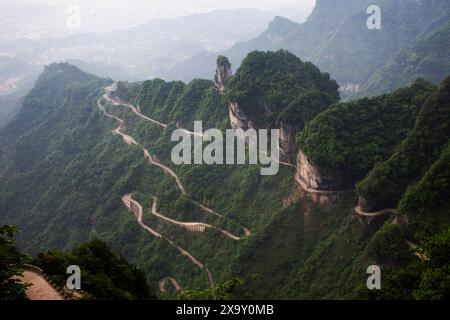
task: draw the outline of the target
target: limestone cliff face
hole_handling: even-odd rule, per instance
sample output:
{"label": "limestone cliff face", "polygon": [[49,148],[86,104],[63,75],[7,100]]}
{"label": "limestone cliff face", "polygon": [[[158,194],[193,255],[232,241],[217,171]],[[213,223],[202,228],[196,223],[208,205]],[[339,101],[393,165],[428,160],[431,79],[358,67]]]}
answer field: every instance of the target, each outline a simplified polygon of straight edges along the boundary
{"label": "limestone cliff face", "polygon": [[270,111],[270,107],[265,104],[262,98],[258,97],[255,97],[244,102],[230,102],[229,107],[229,113],[230,121],[232,128],[237,129],[241,129],[245,130],[249,129],[253,129],[257,130],[265,128],[269,128],[270,124],[265,120],[273,113]]}
{"label": "limestone cliff face", "polygon": [[351,185],[351,183],[345,174],[328,169],[319,167],[311,162],[304,153],[300,150],[297,156],[297,170],[296,174],[297,181],[305,187],[316,190],[333,191],[339,191],[348,189]]}
{"label": "limestone cliff face", "polygon": [[262,129],[280,129],[280,157],[281,161],[295,161],[295,155],[297,151],[297,146],[295,140],[296,129],[289,125],[281,123],[275,124],[268,120],[272,114],[271,108],[263,102],[263,98],[256,97],[246,102],[230,102],[229,107],[229,115],[230,123],[233,129],[242,129],[244,130],[253,129],[257,130]]}
{"label": "limestone cliff face", "polygon": [[263,129],[280,129],[280,159],[283,161],[295,161],[295,155],[297,151],[297,147],[295,139],[296,129],[290,125],[282,123],[273,123],[269,120],[272,113],[270,106],[264,103],[263,99],[260,97],[256,97],[246,102],[230,102],[229,107],[229,117],[232,128],[247,130],[251,128],[256,130]]}
{"label": "limestone cliff face", "polygon": [[217,90],[223,95],[225,94],[225,90],[227,82],[228,82],[232,75],[232,72],[231,65],[226,57],[219,57],[217,63],[216,72],[214,80],[214,83]]}
{"label": "limestone cliff face", "polygon": [[367,212],[375,212],[379,209],[383,209],[375,203],[370,199],[363,197],[359,197],[359,199],[358,203],[361,208],[362,211]]}
{"label": "limestone cliff face", "polygon": [[359,199],[358,203],[363,212],[375,212],[388,208],[394,208],[396,207],[396,203],[391,200],[393,199],[388,199],[372,197],[368,195],[369,196],[360,196]]}
{"label": "limestone cliff face", "polygon": [[296,142],[295,137],[297,130],[292,126],[281,122],[280,133],[280,159],[288,161],[293,160],[293,164],[295,161],[295,155],[298,149]]}

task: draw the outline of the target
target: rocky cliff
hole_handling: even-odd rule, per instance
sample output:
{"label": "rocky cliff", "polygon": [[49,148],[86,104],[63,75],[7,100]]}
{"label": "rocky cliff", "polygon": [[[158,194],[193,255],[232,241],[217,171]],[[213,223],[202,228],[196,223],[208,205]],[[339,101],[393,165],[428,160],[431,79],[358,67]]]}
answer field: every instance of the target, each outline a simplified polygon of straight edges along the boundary
{"label": "rocky cliff", "polygon": [[330,191],[340,191],[348,189],[351,183],[346,175],[340,172],[315,165],[310,161],[304,153],[300,150],[297,156],[297,166],[296,179],[303,188],[307,188],[315,190]]}
{"label": "rocky cliff", "polygon": [[267,129],[276,128],[280,129],[280,159],[283,161],[288,161],[295,160],[295,155],[297,148],[295,137],[297,130],[294,126],[287,124],[281,122],[277,124],[271,124],[269,119],[273,113],[268,105],[264,103],[263,99],[258,96],[251,99],[247,102],[230,102],[229,107],[229,117],[232,128],[237,129],[242,129],[244,130],[253,129],[257,130],[267,128]]}
{"label": "rocky cliff", "polygon": [[231,65],[229,61],[226,57],[222,56],[217,57],[217,62],[216,73],[214,79],[214,83],[217,90],[223,95],[225,94],[225,87],[232,75],[232,70]]}
{"label": "rocky cliff", "polygon": [[264,103],[263,99],[259,96],[256,96],[243,102],[231,101],[229,104],[229,114],[231,126],[235,129],[241,129],[246,130],[251,129],[260,130],[258,129],[268,128],[269,124],[266,120],[272,113],[270,107]]}

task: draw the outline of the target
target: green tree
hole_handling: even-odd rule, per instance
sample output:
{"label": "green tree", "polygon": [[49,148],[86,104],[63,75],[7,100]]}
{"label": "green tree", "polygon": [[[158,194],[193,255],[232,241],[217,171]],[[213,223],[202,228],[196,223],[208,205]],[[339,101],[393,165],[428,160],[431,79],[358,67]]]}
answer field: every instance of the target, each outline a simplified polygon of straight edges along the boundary
{"label": "green tree", "polygon": [[18,231],[16,226],[5,225],[0,227],[0,300],[9,300],[26,299],[25,292],[27,285],[21,283],[16,279],[14,277],[21,275],[23,271],[23,264],[27,261],[27,257],[20,252],[15,246],[14,241],[15,235]]}
{"label": "green tree", "polygon": [[197,289],[191,290],[185,290],[181,291],[178,295],[179,300],[233,300],[233,291],[244,284],[243,280],[237,278],[233,278],[223,283],[218,285],[212,289],[201,290]]}

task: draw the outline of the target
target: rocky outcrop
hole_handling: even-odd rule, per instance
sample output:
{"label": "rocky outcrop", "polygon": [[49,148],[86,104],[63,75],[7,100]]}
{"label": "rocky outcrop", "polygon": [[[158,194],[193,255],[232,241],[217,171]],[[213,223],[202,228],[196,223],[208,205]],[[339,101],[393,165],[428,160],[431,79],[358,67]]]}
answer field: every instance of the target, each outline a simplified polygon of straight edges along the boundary
{"label": "rocky outcrop", "polygon": [[288,161],[292,160],[293,164],[295,161],[295,155],[298,149],[295,138],[297,130],[292,126],[281,122],[280,133],[280,159],[283,161]]}
{"label": "rocky outcrop", "polygon": [[345,174],[329,169],[320,167],[312,163],[302,151],[299,151],[297,158],[297,181],[302,184],[302,187],[318,191],[341,191],[349,189],[351,183]]}
{"label": "rocky outcrop", "polygon": [[386,208],[393,208],[396,206],[395,202],[390,199],[386,199],[374,197],[367,195],[365,196],[360,196],[358,202],[358,204],[361,210],[365,212],[371,213],[372,212],[377,212]]}
{"label": "rocky outcrop", "polygon": [[278,124],[271,124],[269,119],[272,114],[271,108],[264,103],[263,99],[259,97],[255,97],[249,101],[240,103],[236,102],[231,102],[229,105],[229,117],[232,128],[245,130],[252,129],[258,130],[261,129],[265,129],[280,128],[280,161],[295,161],[295,155],[297,151],[297,147],[295,139],[295,135],[297,131],[295,128],[287,124],[282,123]]}
{"label": "rocky outcrop", "polygon": [[217,60],[216,75],[215,73],[214,83],[217,90],[223,95],[225,94],[225,89],[228,82],[232,75],[232,71],[230,62],[227,58],[223,56],[219,56]]}
{"label": "rocky outcrop", "polygon": [[254,129],[256,130],[270,128],[271,126],[267,119],[272,113],[271,108],[265,104],[262,98],[258,96],[253,97],[244,102],[230,102],[229,107],[229,115],[231,124],[233,129],[244,129],[242,130]]}

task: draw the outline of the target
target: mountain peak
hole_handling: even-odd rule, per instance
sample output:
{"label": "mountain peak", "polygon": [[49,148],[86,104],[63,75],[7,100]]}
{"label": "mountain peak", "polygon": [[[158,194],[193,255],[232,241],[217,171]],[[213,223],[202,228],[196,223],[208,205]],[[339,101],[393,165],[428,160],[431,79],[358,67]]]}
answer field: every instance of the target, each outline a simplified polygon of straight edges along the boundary
{"label": "mountain peak", "polygon": [[91,81],[97,78],[96,76],[85,72],[81,70],[77,67],[69,63],[53,63],[45,66],[44,70],[39,77],[37,81],[37,86],[42,83],[46,84],[50,81],[55,81],[74,82],[78,82],[83,83]]}
{"label": "mountain peak", "polygon": [[282,35],[285,35],[293,30],[299,26],[300,24],[286,18],[280,16],[276,16],[269,24],[269,26],[267,32],[270,33],[274,33]]}

